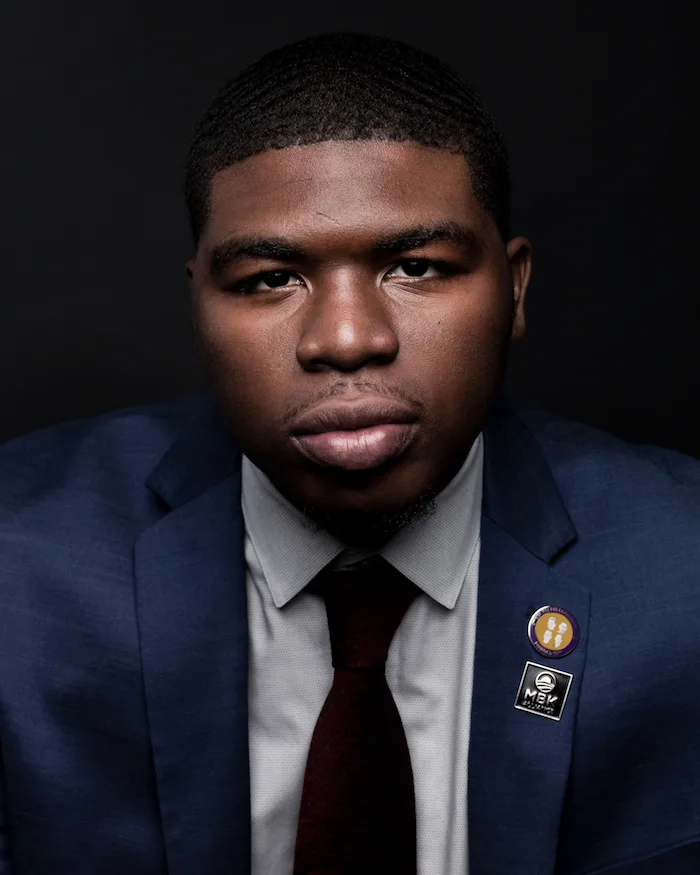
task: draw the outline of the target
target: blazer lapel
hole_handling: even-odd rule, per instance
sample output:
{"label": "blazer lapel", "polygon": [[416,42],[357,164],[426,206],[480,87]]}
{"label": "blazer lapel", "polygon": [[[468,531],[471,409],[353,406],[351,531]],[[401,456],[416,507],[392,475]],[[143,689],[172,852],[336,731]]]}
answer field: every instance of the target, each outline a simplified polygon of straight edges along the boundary
{"label": "blazer lapel", "polygon": [[196,872],[218,875],[250,872],[250,805],[247,690],[248,642],[243,518],[240,506],[240,453],[214,418],[200,417],[166,455],[150,479],[149,486],[172,510],[137,540],[135,551],[137,610],[147,709],[169,875],[191,875]]}
{"label": "blazer lapel", "polygon": [[[558,574],[548,563],[575,538],[575,530],[546,462],[532,434],[502,401],[495,409],[485,429],[484,492],[474,682],[471,720],[468,793],[470,870],[484,875],[518,871],[518,875],[550,875],[554,870],[559,823],[568,776],[575,719],[586,653],[591,594],[578,582]],[[574,675],[560,722],[515,709],[515,699],[527,661]],[[540,606],[561,605],[574,615],[580,627],[580,640],[574,652],[563,658],[540,656],[528,642],[528,620]]]}

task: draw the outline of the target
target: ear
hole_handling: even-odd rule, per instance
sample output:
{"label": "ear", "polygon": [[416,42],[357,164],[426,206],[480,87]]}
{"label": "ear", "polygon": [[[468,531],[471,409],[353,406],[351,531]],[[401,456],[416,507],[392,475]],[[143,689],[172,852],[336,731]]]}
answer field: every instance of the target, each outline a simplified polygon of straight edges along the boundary
{"label": "ear", "polygon": [[186,262],[185,267],[185,271],[187,278],[190,293],[189,297],[190,305],[189,309],[191,325],[194,332],[195,339],[197,342],[196,300],[196,294],[194,277],[195,269],[195,259],[193,258]]}
{"label": "ear", "polygon": [[191,291],[193,291],[193,284],[194,270],[195,260],[191,259],[186,262],[185,266],[185,270],[188,281],[189,286]]}
{"label": "ear", "polygon": [[515,237],[506,244],[506,252],[510,264],[514,302],[511,338],[518,339],[524,336],[526,328],[524,306],[525,296],[531,274],[531,268],[532,248],[530,243],[525,237]]}

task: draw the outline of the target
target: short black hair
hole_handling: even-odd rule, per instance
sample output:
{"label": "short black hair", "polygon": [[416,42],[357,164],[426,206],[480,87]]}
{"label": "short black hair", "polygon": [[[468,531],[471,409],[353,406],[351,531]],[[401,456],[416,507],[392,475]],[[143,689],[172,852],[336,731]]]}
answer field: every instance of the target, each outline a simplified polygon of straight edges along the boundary
{"label": "short black hair", "polygon": [[393,39],[352,32],[315,35],[271,51],[240,72],[218,92],[196,128],[186,161],[185,194],[193,240],[196,247],[209,212],[212,175],[246,158],[264,151],[333,140],[374,140],[410,141],[463,154],[469,164],[471,181],[476,198],[492,218],[505,242],[510,234],[510,180],[508,156],[503,137],[479,97],[452,68],[431,54]]}

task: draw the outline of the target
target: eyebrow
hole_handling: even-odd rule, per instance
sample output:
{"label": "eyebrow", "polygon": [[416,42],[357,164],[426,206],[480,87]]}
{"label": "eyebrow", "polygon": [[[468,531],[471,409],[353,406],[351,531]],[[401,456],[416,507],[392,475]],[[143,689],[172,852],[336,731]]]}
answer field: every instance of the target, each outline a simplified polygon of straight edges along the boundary
{"label": "eyebrow", "polygon": [[447,242],[469,251],[474,250],[477,246],[477,237],[472,229],[453,221],[448,221],[430,225],[420,225],[377,240],[373,247],[376,251],[389,252],[400,252],[423,247],[434,242]]}
{"label": "eyebrow", "polygon": [[[211,276],[216,279],[232,264],[243,259],[270,259],[280,261],[311,261],[311,255],[292,241],[288,239],[276,237],[268,238],[248,236],[246,237],[231,237],[214,245],[209,256],[209,268]],[[478,238],[473,230],[454,221],[447,221],[429,225],[421,225],[410,227],[376,239],[371,243],[370,250],[375,253],[397,253],[420,248],[435,242],[444,242],[456,245],[468,253],[474,252],[478,247]]]}

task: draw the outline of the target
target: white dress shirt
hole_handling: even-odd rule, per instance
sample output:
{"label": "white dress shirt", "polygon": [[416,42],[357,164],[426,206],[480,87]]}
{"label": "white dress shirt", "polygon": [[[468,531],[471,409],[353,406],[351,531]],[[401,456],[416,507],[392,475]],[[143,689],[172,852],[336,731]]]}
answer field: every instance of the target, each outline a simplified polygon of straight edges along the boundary
{"label": "white dress shirt", "polygon": [[[422,590],[408,609],[390,645],[385,674],[404,726],[413,769],[416,803],[417,875],[468,875],[467,814],[467,774],[476,620],[483,471],[483,437],[479,435],[461,469],[436,498],[436,512],[401,529],[378,552]],[[306,760],[315,723],[334,679],[325,605],[321,599],[302,591],[320,570],[337,557],[336,565],[346,565],[366,557],[371,552],[349,548],[325,530],[315,533],[301,526],[302,514],[280,494],[260,470],[244,455],[242,462],[242,507],[245,519],[249,640],[249,734],[252,834],[252,875],[291,875]]]}

